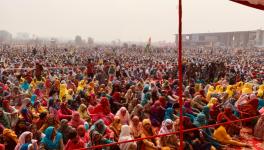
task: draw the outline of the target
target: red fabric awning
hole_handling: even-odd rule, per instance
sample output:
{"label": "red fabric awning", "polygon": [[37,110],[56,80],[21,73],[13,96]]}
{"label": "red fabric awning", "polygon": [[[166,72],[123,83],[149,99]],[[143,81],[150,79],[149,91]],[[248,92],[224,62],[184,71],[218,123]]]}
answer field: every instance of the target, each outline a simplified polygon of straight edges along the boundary
{"label": "red fabric awning", "polygon": [[231,0],[231,1],[239,3],[247,6],[262,10],[264,10],[264,0]]}

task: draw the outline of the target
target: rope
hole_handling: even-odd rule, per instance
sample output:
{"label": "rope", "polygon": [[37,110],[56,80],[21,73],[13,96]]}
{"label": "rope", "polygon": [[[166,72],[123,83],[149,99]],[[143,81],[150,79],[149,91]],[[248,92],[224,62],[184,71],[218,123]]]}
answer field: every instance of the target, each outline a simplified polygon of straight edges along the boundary
{"label": "rope", "polygon": [[[139,138],[137,139],[124,141],[111,143],[110,144],[98,145],[87,148],[77,149],[80,150],[85,150],[89,149],[87,150],[95,149],[117,145],[125,143],[133,142],[142,141],[146,139],[151,139],[161,137],[172,135],[178,134],[181,132],[179,131],[175,131],[177,132],[173,132],[165,134],[161,134],[153,136],[149,136],[144,138]],[[249,117],[248,118],[240,119],[232,121],[230,121],[223,123],[219,123],[211,125],[208,125],[200,127],[188,129],[182,130],[182,133],[187,132],[188,132],[201,129],[205,128],[216,127],[214,126],[225,125],[231,124],[233,123],[246,121],[254,119],[260,117],[260,115],[257,116]]]}
{"label": "rope", "polygon": [[[71,66],[73,67],[69,66],[70,67],[65,66],[67,67],[42,67],[45,69],[63,69],[74,68],[78,68],[87,67],[85,66]],[[34,70],[35,68],[36,67],[32,68],[4,68],[5,72],[7,70]]]}

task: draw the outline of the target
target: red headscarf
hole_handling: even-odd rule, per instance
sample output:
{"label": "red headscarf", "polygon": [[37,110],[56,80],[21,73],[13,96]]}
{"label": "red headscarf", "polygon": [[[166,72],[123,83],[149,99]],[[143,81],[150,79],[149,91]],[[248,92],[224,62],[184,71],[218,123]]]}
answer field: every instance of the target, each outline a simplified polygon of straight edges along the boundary
{"label": "red headscarf", "polygon": [[77,129],[77,132],[81,139],[86,143],[90,142],[89,141],[89,135],[86,131],[84,125],[79,125]]}
{"label": "red headscarf", "polygon": [[39,97],[43,97],[43,93],[39,90],[41,89],[36,89],[34,93],[35,94]]}
{"label": "red headscarf", "polygon": [[10,108],[9,100],[3,100],[3,107],[5,111],[11,113],[12,111],[11,106]]}
{"label": "red headscarf", "polygon": [[100,104],[102,108],[103,113],[105,114],[109,114],[111,112],[109,100],[105,97],[102,97],[101,102],[100,100]]}
{"label": "red headscarf", "polygon": [[109,100],[105,97],[102,97],[100,103],[95,106],[94,108],[90,108],[89,110],[90,114],[102,114],[106,115],[110,113],[111,112]]}
{"label": "red headscarf", "polygon": [[224,119],[228,121],[232,121],[238,119],[233,113],[231,108],[229,107],[225,107],[224,110],[224,112],[219,113],[217,117],[217,122],[220,122]]}
{"label": "red headscarf", "polygon": [[102,106],[110,106],[110,104],[107,98],[106,97],[102,97],[100,103]]}
{"label": "red headscarf", "polygon": [[159,101],[162,107],[165,108],[167,103],[165,97],[161,96],[160,96],[158,101]]}
{"label": "red headscarf", "polygon": [[72,113],[72,111],[68,108],[67,107],[67,103],[61,103],[60,109],[63,114],[67,115],[71,115]]}
{"label": "red headscarf", "polygon": [[183,125],[184,129],[189,129],[194,128],[194,125],[192,123],[190,118],[189,117],[183,116]]}
{"label": "red headscarf", "polygon": [[80,116],[79,112],[74,112],[72,116],[72,118],[70,122],[68,124],[73,127],[76,128],[80,125],[84,125],[84,120],[80,118]]}
{"label": "red headscarf", "polygon": [[117,102],[120,102],[121,101],[121,97],[119,92],[115,92],[112,96],[113,100]]}

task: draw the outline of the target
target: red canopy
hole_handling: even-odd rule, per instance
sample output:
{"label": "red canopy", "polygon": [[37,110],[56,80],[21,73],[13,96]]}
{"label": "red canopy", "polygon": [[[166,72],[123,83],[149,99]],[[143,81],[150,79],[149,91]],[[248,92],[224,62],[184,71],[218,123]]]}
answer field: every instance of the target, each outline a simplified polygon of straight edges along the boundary
{"label": "red canopy", "polygon": [[231,1],[239,3],[247,6],[262,10],[264,10],[264,0],[231,0]]}

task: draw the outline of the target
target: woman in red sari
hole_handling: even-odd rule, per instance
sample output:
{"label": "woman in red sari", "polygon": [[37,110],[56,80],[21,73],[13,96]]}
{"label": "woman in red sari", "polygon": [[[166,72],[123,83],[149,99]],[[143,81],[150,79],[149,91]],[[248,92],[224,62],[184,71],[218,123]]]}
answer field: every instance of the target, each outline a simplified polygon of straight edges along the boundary
{"label": "woman in red sari", "polygon": [[107,98],[106,97],[102,97],[100,103],[95,106],[94,108],[90,108],[89,110],[90,114],[91,117],[93,122],[97,121],[98,119],[102,119],[107,126],[111,124],[114,119],[114,115],[111,113],[110,104]]}
{"label": "woman in red sari", "polygon": [[[259,115],[258,108],[257,110],[258,106],[258,99],[251,97],[253,96],[248,97],[250,96],[244,96],[242,100],[240,100],[241,102],[244,98],[245,100],[245,102],[243,103],[238,104],[240,103],[238,103],[237,107],[240,113],[240,118],[244,118],[253,117]],[[255,125],[256,121],[257,120],[253,120],[248,121],[244,121],[244,124],[247,126],[253,127]]]}
{"label": "woman in red sari", "polygon": [[65,119],[70,120],[72,117],[72,110],[69,109],[66,103],[62,103],[59,110],[58,111],[58,116],[59,120]]}
{"label": "woman in red sari", "polygon": [[[223,112],[219,113],[217,117],[217,122],[219,123],[223,121],[221,120],[232,121],[239,119],[233,114],[233,113],[231,108],[229,107],[225,107]],[[233,123],[225,126],[228,133],[229,134],[232,136],[234,135],[238,135],[238,136],[240,135],[241,123]]]}
{"label": "woman in red sari", "polygon": [[80,118],[80,114],[78,112],[74,112],[72,116],[72,118],[70,122],[67,124],[77,129],[78,126],[80,125],[84,125],[85,120],[84,122],[84,120]]}
{"label": "woman in red sari", "polygon": [[89,134],[86,130],[84,126],[85,125],[79,125],[77,129],[78,136],[80,136],[80,138],[85,142],[83,143],[88,143],[89,141]]}

